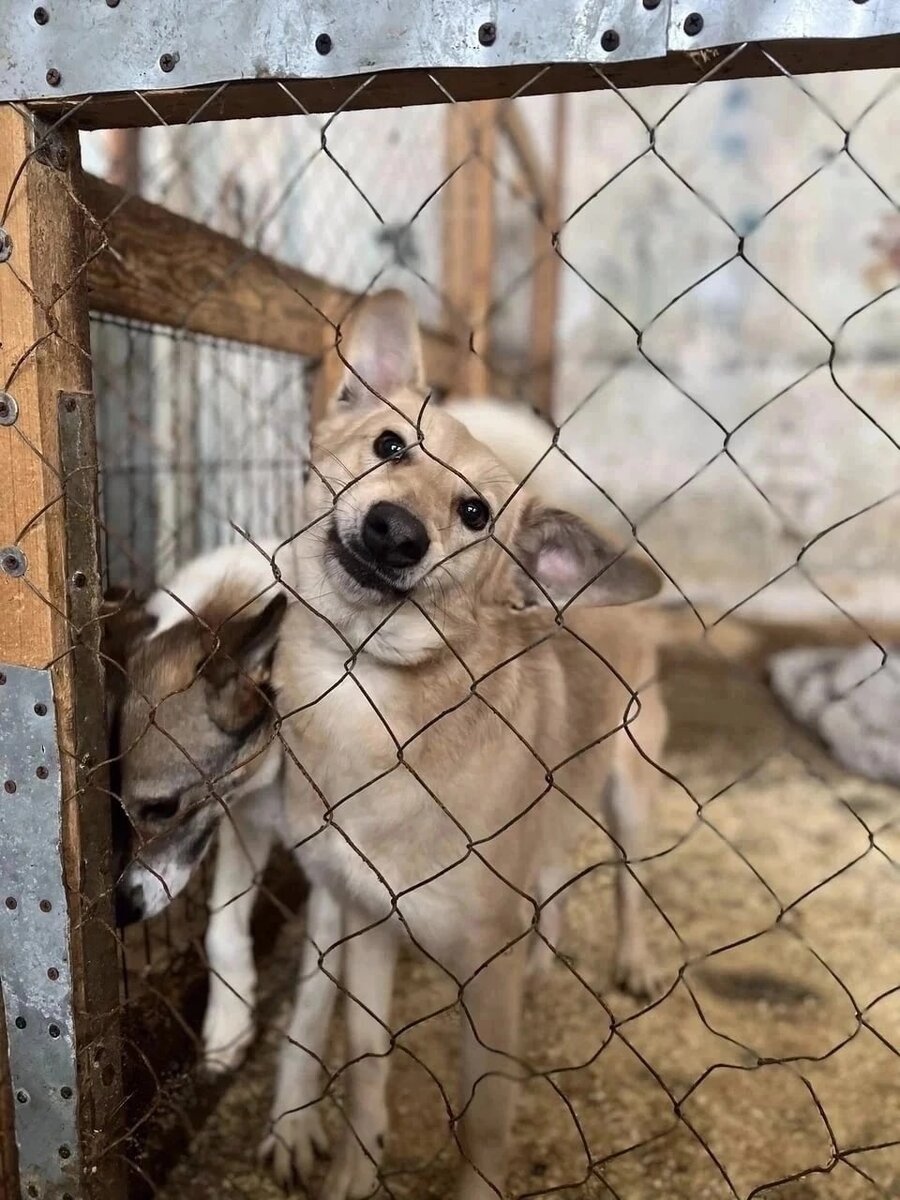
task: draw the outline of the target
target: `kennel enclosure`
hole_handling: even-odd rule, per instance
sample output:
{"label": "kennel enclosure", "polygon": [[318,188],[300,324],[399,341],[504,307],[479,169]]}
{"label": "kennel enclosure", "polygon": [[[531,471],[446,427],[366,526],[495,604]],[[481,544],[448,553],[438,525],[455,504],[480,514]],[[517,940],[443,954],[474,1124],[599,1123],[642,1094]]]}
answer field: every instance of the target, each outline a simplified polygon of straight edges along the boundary
{"label": "kennel enclosure", "polygon": [[[4,502],[0,510],[0,729],[5,774],[0,813],[0,963],[6,1036],[0,1055],[0,1197],[113,1200],[153,1193],[194,1130],[178,1129],[164,1100],[191,1056],[200,1005],[202,891],[140,940],[121,938],[112,913],[110,802],[99,615],[104,585],[152,586],[192,553],[214,545],[232,519],[258,537],[295,518],[307,434],[341,375],[340,328],[359,295],[384,284],[384,261],[414,289],[425,311],[427,371],[435,394],[490,392],[558,412],[557,331],[561,272],[579,268],[565,256],[566,100],[583,91],[665,85],[714,88],[726,80],[900,67],[900,16],[888,0],[750,6],[713,0],[705,8],[677,0],[567,5],[550,15],[546,5],[394,4],[298,10],[284,0],[219,8],[168,2],[151,11],[127,3],[6,5],[3,29],[16,50],[0,72],[0,285]],[[333,148],[340,114],[370,110],[377,124],[411,105],[433,106],[440,172],[405,224],[379,218],[378,252],[361,278],[330,271],[340,242],[320,257],[285,229],[266,243],[264,207],[246,223],[247,185],[233,207],[198,217],[201,201],[176,168],[170,192],[151,197],[125,165],[116,183],[81,169],[88,131],[153,131],[194,135],[216,122],[333,114],[317,127],[310,153],[330,160],[366,204],[365,188]],[[544,94],[554,97],[544,143],[539,145],[515,101]],[[391,168],[405,181],[432,146],[411,144]],[[273,882],[270,917],[274,928],[297,895]],[[178,1103],[202,1115],[211,1098],[190,1093]],[[829,1163],[845,1161],[850,1149],[832,1137]],[[519,228],[503,224],[517,204],[530,219]],[[749,229],[734,232],[735,253],[743,262]],[[311,243],[320,236],[327,212],[304,231]],[[871,303],[897,288],[890,272]],[[284,161],[266,186],[275,192],[286,168]],[[896,212],[897,192],[877,183]],[[776,1172],[785,1181],[812,1163]],[[847,130],[837,153],[853,153]],[[644,324],[632,326],[640,349]]]}

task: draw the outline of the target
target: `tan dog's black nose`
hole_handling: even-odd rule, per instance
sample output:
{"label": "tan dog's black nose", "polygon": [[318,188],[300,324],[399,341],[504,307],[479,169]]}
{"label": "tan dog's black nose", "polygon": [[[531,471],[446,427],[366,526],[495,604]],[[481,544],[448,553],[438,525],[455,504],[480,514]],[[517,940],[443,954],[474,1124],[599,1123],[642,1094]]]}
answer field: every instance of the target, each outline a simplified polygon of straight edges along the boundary
{"label": "tan dog's black nose", "polygon": [[367,514],[362,529],[362,542],[373,563],[397,570],[408,568],[420,562],[428,550],[430,540],[424,524],[408,509],[390,502],[382,501],[373,505]]}

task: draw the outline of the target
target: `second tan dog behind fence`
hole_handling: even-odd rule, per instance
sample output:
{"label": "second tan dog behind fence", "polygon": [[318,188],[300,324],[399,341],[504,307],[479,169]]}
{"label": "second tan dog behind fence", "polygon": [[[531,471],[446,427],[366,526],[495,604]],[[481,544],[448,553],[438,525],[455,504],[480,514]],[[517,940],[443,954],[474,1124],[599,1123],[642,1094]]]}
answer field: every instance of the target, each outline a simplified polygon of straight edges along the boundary
{"label": "second tan dog behind fence", "polygon": [[[262,868],[275,838],[291,848],[312,884],[295,1008],[281,1053],[270,1127],[262,1147],[281,1183],[308,1182],[325,1141],[319,1106],[341,1077],[343,1127],[320,1195],[326,1200],[368,1196],[376,1191],[388,1120],[386,1102],[394,967],[400,945],[410,942],[453,980],[462,1016],[461,1082],[450,1125],[462,1160],[457,1195],[469,1200],[503,1193],[516,1088],[529,1069],[521,1053],[519,1022],[525,968],[553,958],[578,843],[600,826],[609,836],[609,861],[618,860],[616,982],[638,994],[659,986],[641,928],[642,890],[633,868],[666,724],[655,679],[657,642],[650,611],[620,607],[654,596],[661,578],[643,557],[621,553],[587,522],[518,487],[498,445],[491,450],[452,415],[426,401],[416,317],[401,293],[384,293],[363,304],[347,344],[348,371],[313,444],[304,531],[278,546],[231,548],[193,564],[148,606],[149,631],[132,618],[133,640],[119,659],[126,688],[118,710],[122,801],[139,846],[118,887],[123,914],[139,917],[160,909],[184,885],[219,828],[220,844],[207,944],[213,978],[204,1034],[207,1059],[220,1069],[238,1067],[253,1036],[255,973],[247,927]],[[342,994],[347,1047],[340,1068],[327,1068],[330,1013]]]}

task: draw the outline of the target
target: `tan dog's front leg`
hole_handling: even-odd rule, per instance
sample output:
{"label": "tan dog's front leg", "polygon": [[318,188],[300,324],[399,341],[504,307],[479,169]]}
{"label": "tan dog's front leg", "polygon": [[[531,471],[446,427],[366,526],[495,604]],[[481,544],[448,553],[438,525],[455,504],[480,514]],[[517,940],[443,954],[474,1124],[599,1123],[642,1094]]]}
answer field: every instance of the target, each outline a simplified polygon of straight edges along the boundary
{"label": "tan dog's front leg", "polygon": [[313,882],[307,904],[307,925],[294,1008],[286,1040],[280,1052],[276,1090],[271,1112],[271,1131],[264,1139],[260,1149],[261,1157],[270,1161],[277,1180],[287,1189],[297,1181],[308,1182],[317,1154],[324,1152],[327,1144],[318,1106],[322,1091],[322,1065],[326,1052],[330,1020],[338,988],[333,979],[340,980],[343,946],[337,945],[342,937],[343,921],[341,908],[329,891]]}
{"label": "tan dog's front leg", "polygon": [[350,927],[365,930],[353,935],[345,944],[345,963],[347,1046],[345,1125],[321,1194],[321,1200],[356,1200],[374,1195],[378,1188],[378,1174],[388,1122],[386,1092],[389,1069],[388,1053],[391,1047],[390,1017],[394,972],[398,950],[397,935],[389,921],[366,929],[367,920],[359,914],[352,914]]}
{"label": "tan dog's front leg", "polygon": [[457,1200],[486,1200],[504,1195],[508,1163],[510,1134],[522,1072],[518,1057],[525,952],[522,942],[474,976],[463,991],[462,1102],[463,1113],[460,1125],[460,1143],[465,1160],[457,1186]]}

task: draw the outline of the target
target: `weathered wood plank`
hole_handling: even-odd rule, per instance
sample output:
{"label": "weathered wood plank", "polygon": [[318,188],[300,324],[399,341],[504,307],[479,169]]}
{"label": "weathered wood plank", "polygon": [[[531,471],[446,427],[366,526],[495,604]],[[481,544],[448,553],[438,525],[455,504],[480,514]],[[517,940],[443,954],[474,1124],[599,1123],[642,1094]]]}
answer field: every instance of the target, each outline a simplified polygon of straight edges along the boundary
{"label": "weathered wood plank", "polygon": [[[326,347],[334,345],[334,327],[351,307],[355,295],[250,248],[244,243],[138,197],[129,196],[114,185],[85,174],[81,197],[93,220],[87,232],[91,256],[87,271],[90,307],[96,311],[319,359]],[[458,348],[451,334],[427,328],[424,332],[426,363],[431,385],[446,389],[455,375]]]}
{"label": "weathered wood plank", "polygon": [[[14,425],[0,428],[0,459],[5,503],[0,506],[0,542],[20,548],[28,561],[24,575],[0,575],[0,653],[4,661],[36,668],[52,667],[63,788],[62,855],[69,910],[75,1032],[82,1086],[78,1100],[83,1162],[88,1171],[86,1195],[116,1200],[121,1173],[114,1155],[104,1153],[121,1099],[115,1035],[118,994],[117,958],[108,900],[109,800],[103,781],[89,773],[106,758],[105,704],[96,652],[96,608],[81,630],[73,624],[68,578],[84,597],[99,598],[95,510],[84,503],[97,479],[81,481],[81,502],[71,511],[60,427],[62,393],[90,398],[91,378],[83,212],[77,199],[80,171],[77,129],[60,129],[38,155],[33,123],[10,105],[0,108],[0,212],[13,246],[8,261],[0,266],[0,386],[15,398],[20,413]],[[81,536],[70,544],[69,530],[77,519]],[[77,605],[79,627],[86,616],[84,600]],[[79,546],[76,577],[70,551]]]}

